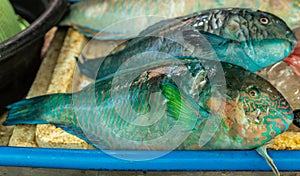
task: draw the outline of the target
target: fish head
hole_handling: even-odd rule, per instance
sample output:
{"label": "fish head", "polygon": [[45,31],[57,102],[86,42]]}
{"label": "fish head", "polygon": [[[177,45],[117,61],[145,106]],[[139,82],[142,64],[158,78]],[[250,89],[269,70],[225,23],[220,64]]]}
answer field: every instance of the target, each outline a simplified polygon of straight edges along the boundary
{"label": "fish head", "polygon": [[[230,45],[237,47],[231,48],[227,48],[227,55],[234,55],[235,58],[238,54],[242,60],[241,63],[245,65],[237,64],[253,71],[257,71],[263,68],[283,60],[286,57],[294,50],[297,44],[297,40],[293,32],[283,20],[274,14],[259,10],[244,8],[226,8],[224,9],[217,9],[206,12],[208,13],[201,20],[206,22],[198,23],[197,28],[200,30],[232,41]],[[221,52],[225,53],[222,49]],[[220,47],[219,45],[215,47]]]}
{"label": "fish head", "polygon": [[226,9],[224,13],[225,18],[224,19],[224,24],[220,28],[221,30],[219,34],[222,37],[232,39],[232,40],[242,42],[242,41],[253,40],[277,39],[281,39],[289,41],[291,45],[295,47],[297,45],[295,36],[293,32],[285,22],[279,17],[271,13],[259,10],[243,8],[234,8],[230,9]]}
{"label": "fish head", "polygon": [[244,9],[240,9],[233,13],[236,13],[229,16],[228,23],[224,27],[225,38],[227,37],[241,43],[241,47],[248,58],[250,58],[253,63],[252,65],[249,65],[248,69],[252,71],[256,71],[280,61],[292,53],[295,48],[297,44],[297,40],[293,32],[283,20],[274,14],[258,10]]}
{"label": "fish head", "polygon": [[258,75],[242,68],[241,67],[223,63],[223,67],[226,80],[226,97],[224,123],[228,129],[230,136],[235,136],[234,139],[242,139],[243,144],[250,148],[255,148],[269,141],[286,130],[292,122],[294,116],[292,108],[287,101],[279,91],[267,81]]}

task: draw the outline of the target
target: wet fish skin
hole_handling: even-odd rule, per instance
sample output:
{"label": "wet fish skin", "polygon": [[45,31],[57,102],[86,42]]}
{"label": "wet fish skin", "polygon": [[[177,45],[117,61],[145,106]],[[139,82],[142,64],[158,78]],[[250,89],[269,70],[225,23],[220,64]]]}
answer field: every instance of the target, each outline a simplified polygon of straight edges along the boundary
{"label": "wet fish skin", "polygon": [[[93,86],[89,86],[80,92],[73,94],[61,94],[47,95],[21,101],[7,107],[10,113],[4,125],[51,123],[84,139],[96,147],[103,149],[153,149],[167,150],[169,146],[158,143],[153,144],[151,140],[164,135],[175,126],[175,122],[180,125],[178,134],[188,132],[187,138],[179,143],[176,149],[187,150],[212,149],[252,149],[263,145],[287,129],[293,118],[291,107],[281,94],[270,84],[255,74],[227,63],[222,63],[226,81],[225,100],[214,91],[219,85],[207,84],[204,88],[194,89],[199,91],[199,96],[194,97],[186,90],[179,88],[186,86],[192,88],[196,85],[181,80],[182,76],[188,76],[194,81],[201,69],[195,72],[192,67],[180,66],[174,75],[174,65],[161,68],[155,68],[145,71],[130,84],[123,83],[115,77],[95,82],[95,89],[96,93],[94,99],[89,92],[93,92]],[[199,138],[207,133],[209,140],[203,146],[199,145]],[[205,123],[210,118],[215,119],[214,128],[206,128]],[[159,111],[163,117],[156,122],[155,118]],[[131,76],[133,72],[123,73],[121,78]],[[161,92],[160,96],[156,95],[152,101],[150,94]],[[149,126],[135,125],[141,123],[151,124]],[[111,86],[116,79],[119,84],[115,86]],[[224,109],[215,106],[224,103]],[[119,115],[124,115],[128,119],[123,119]],[[225,89],[217,89],[217,93]],[[123,94],[127,88],[129,93]],[[149,115],[145,120],[145,113]],[[175,85],[174,80],[179,80]],[[207,78],[209,82],[213,78]],[[139,116],[129,116],[134,114]],[[131,110],[127,107],[132,106]],[[212,131],[213,135],[209,136]]]}
{"label": "wet fish skin", "polygon": [[79,70],[87,76],[94,79],[98,79],[112,73],[116,72],[123,63],[130,62],[129,59],[145,52],[158,52],[167,54],[173,56],[195,56],[208,59],[217,59],[237,65],[254,72],[278,62],[282,60],[292,52],[296,45],[297,41],[293,33],[283,20],[269,13],[257,10],[238,8],[224,8],[222,9],[212,9],[192,14],[187,16],[164,20],[153,25],[141,32],[139,36],[129,41],[124,49],[114,54],[111,54],[105,57],[90,59],[83,57],[84,63],[78,62]]}
{"label": "wet fish skin", "polygon": [[[295,48],[297,44],[297,40],[293,32],[283,20],[273,14],[263,11],[244,8],[224,8],[222,9],[212,9],[206,10],[186,16],[162,21],[151,26],[140,33],[140,36],[145,36],[149,35],[156,36],[167,36],[175,30],[184,31],[188,27],[197,31],[205,36],[205,37],[216,51],[218,56],[224,55],[225,57],[220,57],[226,61],[234,64],[239,65],[245,68],[244,64],[249,63],[254,66],[249,66],[245,69],[255,71],[273,64],[283,59],[291,53]],[[237,61],[232,61],[235,57],[229,56],[233,51],[228,51],[224,54],[224,48],[220,47],[220,42],[216,42],[211,35],[206,36],[206,33],[212,34],[220,37],[224,39],[224,43],[227,39],[232,42],[243,43],[237,47],[233,47],[233,49],[241,48],[245,58],[241,63],[237,64]],[[194,35],[186,40],[188,41],[192,41],[194,46],[197,42],[193,41]],[[220,53],[218,50],[221,48]]]}
{"label": "wet fish skin", "polygon": [[[279,92],[269,83],[261,77],[242,68],[231,64],[204,60],[201,63],[199,58],[180,58],[178,64],[173,61],[177,59],[162,60],[159,66],[150,67],[141,65],[130,70],[113,74],[104,79],[96,81],[95,86],[90,85],[79,92],[71,94],[60,94],[46,95],[20,101],[8,106],[9,112],[4,125],[31,124],[53,124],[82,139],[100,149],[125,149],[148,150],[212,150],[235,149],[256,149],[259,154],[266,159],[276,175],[280,174],[274,163],[267,153],[266,146],[271,139],[285,131],[293,120],[293,112],[289,104]],[[218,73],[223,73],[225,80],[218,78]]]}
{"label": "wet fish skin", "polygon": [[[232,7],[251,8],[259,9],[279,15],[293,28],[299,26],[299,3],[296,1],[285,0],[280,2],[272,0],[260,1],[261,0],[247,1],[227,1],[221,0],[210,1],[188,0],[150,0],[144,1],[108,0],[86,0],[86,2],[81,2],[74,4],[70,7],[70,12],[61,23],[61,25],[71,26],[81,31],[81,32],[89,37],[96,37],[101,40],[113,40],[128,39],[135,36],[145,28],[161,20],[161,18],[172,18],[185,15],[202,10],[214,8]],[[148,19],[149,16],[161,17],[154,19]],[[134,18],[134,21],[128,25],[129,20]],[[119,23],[119,25],[112,25],[112,22]],[[142,16],[145,20],[140,19]],[[138,20],[138,23],[134,23]]]}

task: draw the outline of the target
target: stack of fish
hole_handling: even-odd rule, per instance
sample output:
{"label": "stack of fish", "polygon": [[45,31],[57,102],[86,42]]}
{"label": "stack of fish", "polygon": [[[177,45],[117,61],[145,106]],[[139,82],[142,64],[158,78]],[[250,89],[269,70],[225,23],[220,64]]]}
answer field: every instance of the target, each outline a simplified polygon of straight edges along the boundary
{"label": "stack of fish", "polygon": [[225,8],[208,10],[177,18],[164,20],[153,25],[141,32],[139,36],[130,40],[124,49],[106,57],[90,60],[84,59],[84,63],[77,62],[83,74],[95,79],[95,83],[88,86],[79,92],[71,94],[56,94],[37,97],[21,101],[8,106],[9,112],[5,125],[28,124],[53,124],[85,140],[99,149],[182,150],[221,149],[255,149],[268,161],[275,173],[279,173],[271,158],[267,155],[266,146],[274,137],[287,130],[293,119],[293,110],[283,96],[268,82],[253,72],[280,61],[292,53],[297,43],[294,34],[284,21],[272,14],[262,11],[239,8]]}

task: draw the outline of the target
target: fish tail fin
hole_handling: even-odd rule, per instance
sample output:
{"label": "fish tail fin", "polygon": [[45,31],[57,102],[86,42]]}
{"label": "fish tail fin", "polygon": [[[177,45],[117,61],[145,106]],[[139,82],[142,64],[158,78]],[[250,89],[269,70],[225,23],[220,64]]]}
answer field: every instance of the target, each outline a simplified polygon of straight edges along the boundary
{"label": "fish tail fin", "polygon": [[28,124],[32,125],[39,124],[51,124],[62,129],[71,134],[75,135],[80,138],[88,142],[93,145],[85,136],[84,132],[78,127],[76,123],[76,119],[73,113],[71,112],[68,113],[68,109],[72,100],[71,94],[53,94],[51,95],[46,95],[32,98],[19,101],[8,106],[7,105],[8,111],[8,116],[6,120],[3,125],[7,126],[23,124]]}
{"label": "fish tail fin", "polygon": [[52,113],[54,112],[50,112],[51,108],[56,101],[59,102],[58,98],[63,95],[61,94],[56,94],[52,95],[46,95],[22,100],[7,106],[8,111],[8,115],[6,121],[2,124],[8,126],[20,124],[48,124],[54,122],[56,117]]}
{"label": "fish tail fin", "polygon": [[83,54],[82,56],[83,62],[80,62],[80,61],[78,57],[75,57],[78,67],[81,73],[88,77],[92,79],[95,79],[97,75],[100,65],[104,58],[100,57],[100,58],[91,59],[87,59]]}

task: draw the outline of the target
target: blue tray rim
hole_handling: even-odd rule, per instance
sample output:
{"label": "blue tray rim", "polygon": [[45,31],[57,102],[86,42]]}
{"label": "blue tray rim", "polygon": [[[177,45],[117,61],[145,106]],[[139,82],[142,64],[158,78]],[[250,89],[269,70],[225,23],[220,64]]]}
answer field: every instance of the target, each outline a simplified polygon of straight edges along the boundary
{"label": "blue tray rim", "polygon": [[[218,151],[173,151],[161,157],[153,159],[141,161],[125,160],[114,157],[120,155],[133,157],[156,153],[162,151],[131,151],[121,150],[123,151],[109,150],[105,151],[99,150],[67,149],[40,148],[18,147],[6,147],[2,146],[0,149],[0,166],[12,166],[23,167],[46,168],[72,169],[83,170],[104,170],[133,171],[137,170],[142,171],[271,171],[271,169],[263,158],[258,155],[256,151],[252,150]],[[280,171],[300,171],[300,150],[280,151],[268,150],[269,153]]]}

